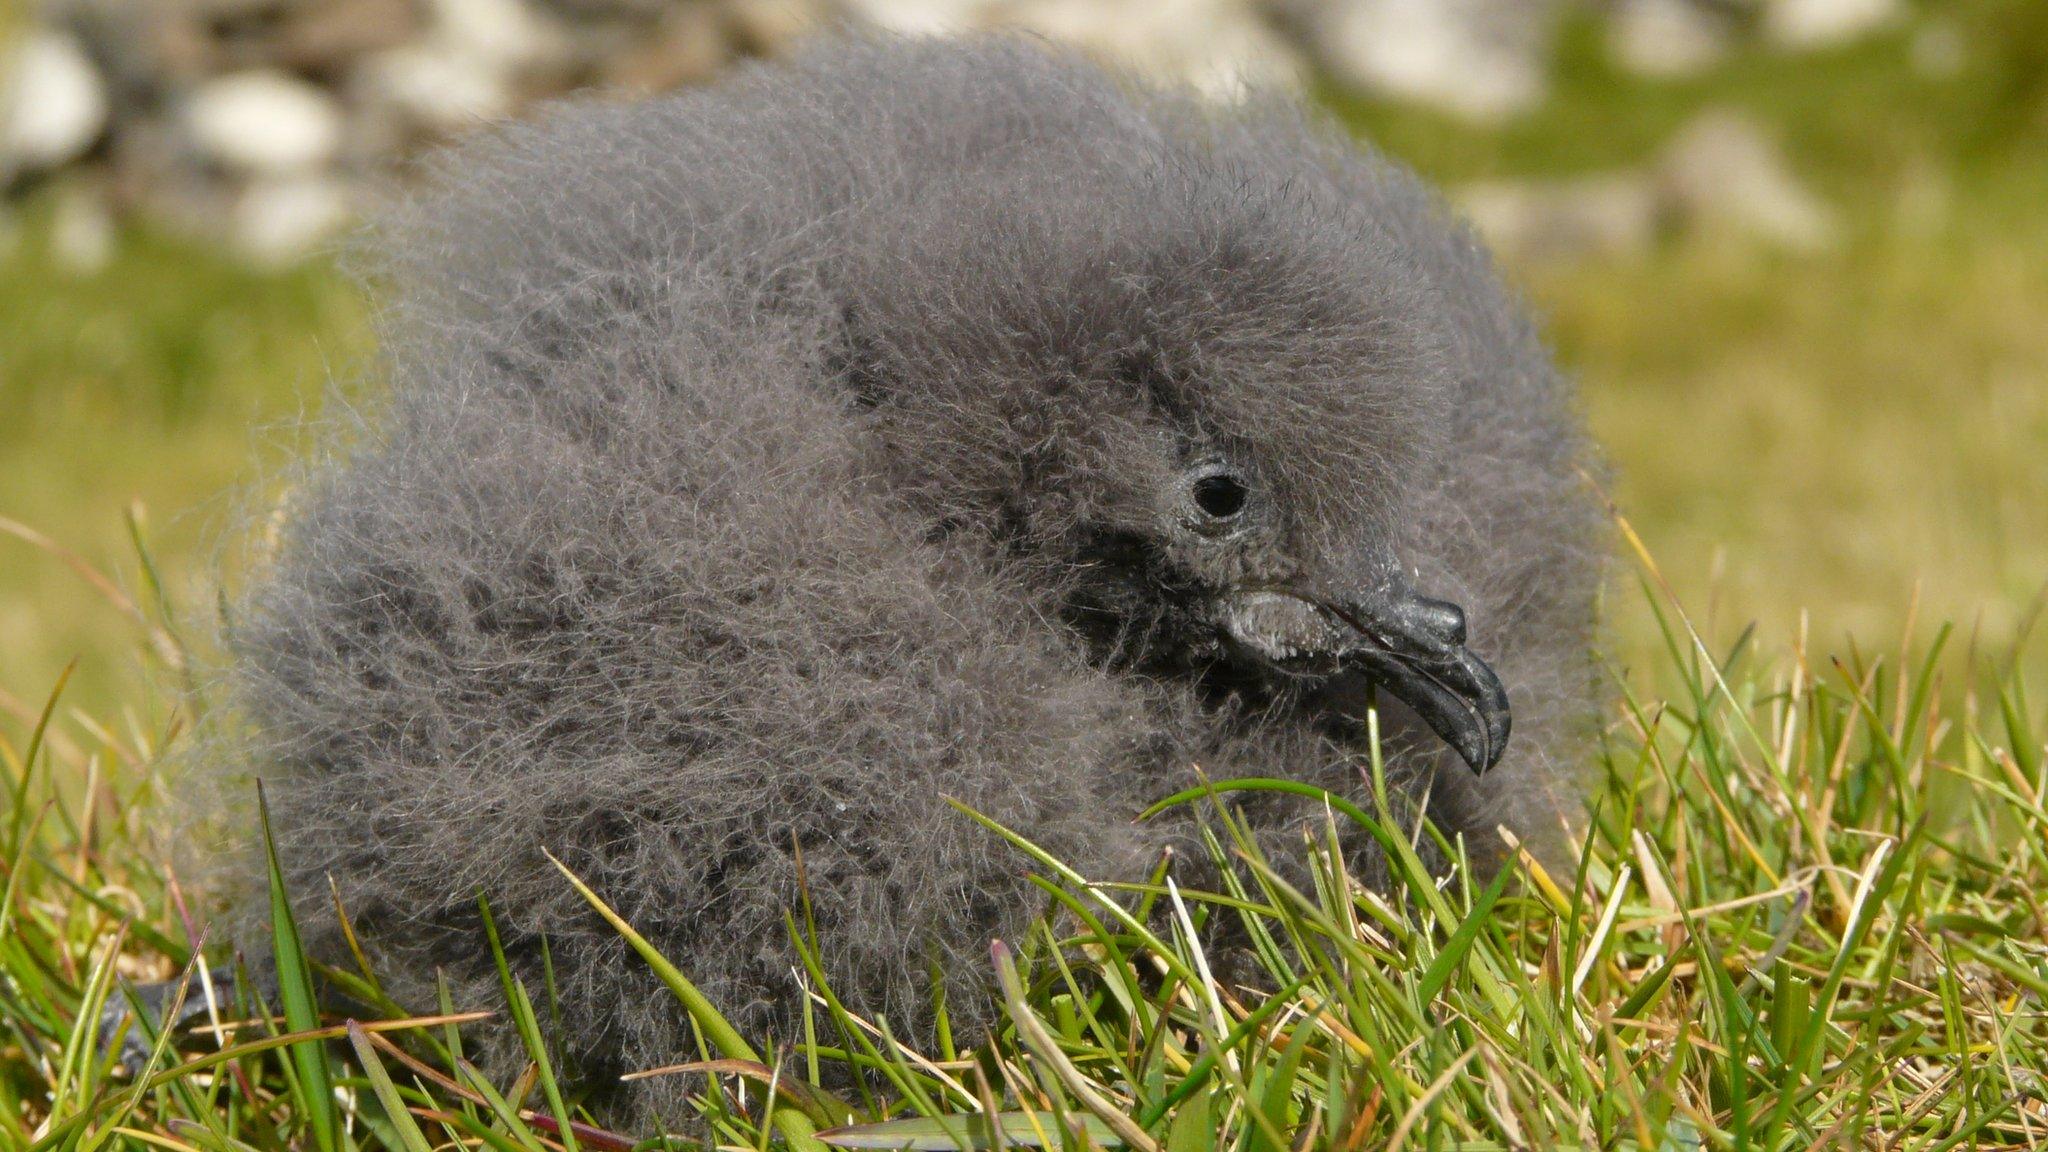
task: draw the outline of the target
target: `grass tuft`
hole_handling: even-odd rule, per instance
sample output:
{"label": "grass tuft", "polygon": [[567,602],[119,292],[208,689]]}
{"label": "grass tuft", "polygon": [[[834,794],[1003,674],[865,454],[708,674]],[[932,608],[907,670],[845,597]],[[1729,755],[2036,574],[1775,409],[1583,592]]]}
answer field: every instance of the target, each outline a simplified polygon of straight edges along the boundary
{"label": "grass tuft", "polygon": [[[561,1022],[510,979],[501,1004],[390,1005],[358,952],[354,971],[320,970],[300,949],[291,902],[333,895],[271,892],[280,1004],[220,1003],[153,826],[163,789],[155,774],[177,741],[63,717],[53,691],[20,743],[0,735],[8,782],[0,942],[0,1147],[218,1152],[254,1148],[622,1152],[634,1148],[1129,1148],[1155,1152],[1471,1148],[1773,1149],[2047,1147],[2048,927],[2041,894],[2048,879],[2048,718],[2027,694],[2024,652],[1958,652],[1945,628],[1925,647],[1823,654],[1798,637],[1769,651],[1752,631],[1717,649],[1682,609],[1645,554],[1640,596],[1665,651],[1652,676],[1621,677],[1571,868],[1552,872],[1522,851],[1496,876],[1433,877],[1389,816],[1328,796],[1301,884],[1268,864],[1232,807],[1241,792],[1304,789],[1288,781],[1220,780],[1160,801],[1201,812],[1222,891],[1182,890],[1161,870],[1143,883],[1100,883],[971,811],[1035,865],[1049,910],[1024,938],[993,946],[1007,1024],[975,1050],[910,1051],[883,1020],[857,1017],[829,988],[808,908],[787,914],[809,969],[813,1016],[795,1049],[764,1054],[578,878],[563,876],[654,967],[698,1026],[704,1050],[640,1075],[687,1076],[702,1086],[670,1135],[606,1131],[553,1076],[546,1038]],[[143,1059],[99,1024],[123,983],[179,975],[200,1027],[145,1036]],[[525,1076],[494,1084],[463,1059],[462,1029],[486,1012],[510,1014],[533,1055]],[[1379,838],[1392,853],[1393,891],[1363,888],[1333,848],[1351,827]],[[317,978],[390,1011],[391,1020],[335,1020],[317,1011]],[[1251,957],[1225,982],[1205,945],[1222,917]],[[149,619],[138,630],[146,651],[174,632]]]}

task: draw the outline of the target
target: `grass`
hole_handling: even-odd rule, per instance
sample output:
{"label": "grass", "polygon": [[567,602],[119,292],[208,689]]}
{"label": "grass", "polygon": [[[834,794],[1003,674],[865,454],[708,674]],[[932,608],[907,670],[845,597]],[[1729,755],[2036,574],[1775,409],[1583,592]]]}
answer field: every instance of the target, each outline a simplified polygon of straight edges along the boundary
{"label": "grass", "polygon": [[[1008,1022],[981,1048],[911,1053],[817,985],[810,1040],[771,1050],[727,1026],[687,979],[565,869],[563,876],[652,963],[699,1026],[700,1052],[667,1071],[701,1081],[694,1114],[670,1125],[729,1148],[990,1147],[996,1128],[1011,1147],[1191,1149],[1864,1148],[2048,1147],[2048,907],[2048,710],[2028,700],[2018,651],[1981,652],[1943,627],[1922,644],[1828,656],[1799,637],[1710,648],[1645,555],[1637,593],[1666,645],[1654,681],[1620,680],[1577,858],[1446,880],[1430,875],[1383,808],[1331,800],[1306,890],[1282,882],[1236,821],[1237,793],[1287,782],[1222,781],[1161,802],[1202,808],[1213,854],[1238,866],[1227,892],[1187,892],[1165,883],[1100,885],[990,822],[1043,878],[1048,913],[1025,937],[992,948]],[[11,795],[0,825],[0,1147],[68,1149],[624,1149],[654,1135],[600,1129],[548,1070],[543,989],[506,981],[503,1003],[389,1005],[367,970],[327,974],[388,1018],[361,1022],[320,1016],[291,910],[324,894],[273,890],[279,1004],[210,1004],[195,1034],[154,1037],[144,1067],[119,1071],[95,1024],[127,979],[207,975],[155,815],[179,727],[114,731],[54,723],[0,743]],[[462,1060],[462,1027],[486,1011],[513,1019],[536,1058],[517,1083],[492,1083]],[[1202,924],[1235,917],[1255,946],[1260,990],[1213,980]],[[1380,839],[1394,858],[1395,890],[1364,890],[1328,846],[1354,823]],[[874,1090],[838,1096],[816,1086],[835,1063],[859,1067]],[[807,951],[832,945],[806,935],[800,908],[788,923]],[[174,649],[153,632],[139,637],[157,658]]]}
{"label": "grass", "polygon": [[[213,572],[215,543],[243,516],[241,492],[295,448],[301,438],[289,426],[318,403],[329,377],[358,370],[368,351],[363,302],[353,288],[320,263],[279,274],[256,273],[188,243],[144,232],[130,234],[112,266],[89,275],[68,271],[51,256],[39,230],[48,205],[31,203],[17,249],[0,253],[0,448],[0,521],[27,526],[60,542],[131,590],[144,585],[126,520],[140,506],[154,552],[182,582],[167,591],[181,604],[210,603],[201,578]],[[108,715],[141,698],[147,671],[134,661],[121,620],[100,610],[96,594],[61,563],[0,529],[0,717],[33,718],[36,690],[75,659],[81,667],[68,702]]]}
{"label": "grass", "polygon": [[[703,1031],[691,1068],[699,1115],[675,1119],[728,1147],[817,1149],[820,1131],[881,1123],[844,1146],[989,1144],[1243,1149],[1636,1148],[1946,1148],[2047,1146],[2048,712],[2024,687],[2048,670],[2048,649],[2031,637],[2048,550],[2048,7],[2031,0],[1957,0],[1933,10],[1963,34],[1966,67],[1950,78],[1917,73],[1902,35],[1813,58],[1744,53],[1699,80],[1653,84],[1614,75],[1587,24],[1569,30],[1557,96],[1538,113],[1493,130],[1330,94],[1345,117],[1438,180],[1561,175],[1642,163],[1701,107],[1739,106],[1780,136],[1800,173],[1842,211],[1847,241],[1821,254],[1777,255],[1715,235],[1676,235],[1640,257],[1512,270],[1543,312],[1619,474],[1616,494],[1663,564],[1641,551],[1608,604],[1613,708],[1576,860],[1519,863],[1493,883],[1429,878],[1403,856],[1390,893],[1361,891],[1325,853],[1309,891],[1291,891],[1246,854],[1225,787],[1194,797],[1243,887],[1221,894],[1094,886],[1041,857],[1049,916],[996,954],[1010,1021],[984,1050],[906,1053],[819,990],[812,1044],[775,1050],[720,1025],[675,966],[662,974]],[[161,236],[132,235],[105,272],[68,274],[43,249],[32,204],[24,241],[0,256],[0,481],[0,1113],[0,1148],[611,1149],[632,1141],[589,1126],[542,1061],[516,1083],[490,1083],[461,1062],[463,1029],[483,1010],[542,1034],[546,989],[508,985],[500,1003],[385,1006],[386,1021],[325,1019],[288,962],[277,1005],[205,1003],[232,1030],[162,1038],[139,1075],[117,1075],[91,1023],[127,980],[210,976],[163,800],[189,712],[166,693],[211,582],[210,542],[241,515],[232,497],[298,444],[289,422],[369,349],[362,304],[325,264],[258,275]],[[1243,918],[1272,996],[1209,981],[1196,924]],[[813,1087],[833,1061],[858,1064],[875,1091],[838,1099]],[[289,959],[293,908],[324,894],[289,892],[273,918]],[[1331,828],[1378,816],[1332,804]],[[332,973],[377,1003],[364,973]]]}

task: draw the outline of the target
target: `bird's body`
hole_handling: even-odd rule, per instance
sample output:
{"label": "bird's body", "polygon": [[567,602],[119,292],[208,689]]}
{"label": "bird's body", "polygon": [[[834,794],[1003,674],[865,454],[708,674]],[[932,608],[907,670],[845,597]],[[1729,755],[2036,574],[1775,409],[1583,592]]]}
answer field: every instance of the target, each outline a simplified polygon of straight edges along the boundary
{"label": "bird's body", "polygon": [[[568,1054],[591,1076],[667,1063],[693,1052],[682,1010],[541,854],[551,850],[755,1035],[795,1040],[802,1009],[785,922],[803,879],[830,978],[851,1007],[915,1036],[928,1027],[927,975],[938,961],[957,1028],[984,1024],[987,939],[1017,932],[1041,906],[1019,855],[946,805],[957,798],[1100,879],[1140,879],[1185,826],[1132,823],[1145,805],[1206,775],[1287,777],[1362,799],[1364,684],[1408,685],[1388,722],[1391,774],[1457,831],[1542,821],[1588,726],[1596,516],[1577,475],[1586,454],[1563,383],[1476,243],[1409,174],[1276,105],[1221,111],[1137,87],[1027,41],[844,44],[701,91],[634,107],[585,103],[487,137],[439,163],[432,190],[382,233],[390,401],[295,490],[276,549],[238,612],[230,652],[242,768],[266,777],[281,857],[317,950],[344,957],[324,907],[329,876],[386,985],[402,1002],[431,1007],[437,969],[465,1005],[497,1000],[475,906],[487,896],[518,972],[537,980],[546,938]],[[1319,805],[1266,796],[1249,811],[1277,854],[1296,854]],[[1505,685],[1516,723],[1491,699],[1489,664]]]}

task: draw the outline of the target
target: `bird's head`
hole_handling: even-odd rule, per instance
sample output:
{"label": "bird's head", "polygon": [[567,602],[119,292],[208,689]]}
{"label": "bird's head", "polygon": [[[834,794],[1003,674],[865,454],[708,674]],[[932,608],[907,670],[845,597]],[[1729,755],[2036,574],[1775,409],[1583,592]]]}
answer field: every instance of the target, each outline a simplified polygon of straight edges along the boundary
{"label": "bird's head", "polygon": [[1430,596],[1412,580],[1396,546],[1370,529],[1335,556],[1291,540],[1286,488],[1263,483],[1254,453],[1213,454],[1192,462],[1169,481],[1159,500],[1164,507],[1154,529],[1082,550],[1082,562],[1092,578],[1074,582],[1069,617],[1108,648],[1130,642],[1139,628],[1159,629],[1154,655],[1236,685],[1245,680],[1313,685],[1359,677],[1404,702],[1477,773],[1493,768],[1507,747],[1512,717],[1505,687],[1491,668],[1467,647],[1467,617],[1460,604]]}
{"label": "bird's head", "polygon": [[892,205],[870,266],[849,272],[850,377],[887,456],[892,485],[925,511],[935,534],[989,542],[1104,662],[1160,676],[1193,676],[1229,692],[1303,693],[1344,678],[1367,681],[1403,701],[1478,772],[1494,766],[1508,741],[1511,711],[1501,680],[1467,645],[1466,613],[1417,571],[1432,553],[1411,512],[1423,490],[1443,482],[1451,385],[1471,336],[1431,268],[1461,241],[1407,177],[1379,168],[1368,181],[1339,161],[1272,172],[1232,167],[1193,147],[1151,159],[1105,154],[1020,169],[1000,165],[930,188],[920,204]]}

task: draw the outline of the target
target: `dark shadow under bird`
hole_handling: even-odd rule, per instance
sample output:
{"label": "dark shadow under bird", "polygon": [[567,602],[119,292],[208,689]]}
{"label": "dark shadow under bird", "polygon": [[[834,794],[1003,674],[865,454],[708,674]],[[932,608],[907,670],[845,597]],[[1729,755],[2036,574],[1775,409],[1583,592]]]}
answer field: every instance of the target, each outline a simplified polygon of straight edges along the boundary
{"label": "dark shadow under bird", "polygon": [[[1131,821],[1148,803],[1207,776],[1291,778],[1363,801],[1367,689],[1381,691],[1389,774],[1407,803],[1486,850],[1501,823],[1540,834],[1572,798],[1593,715],[1590,644],[1601,520],[1579,477],[1590,456],[1562,379],[1476,240],[1413,175],[1279,100],[1220,108],[1118,77],[1033,41],[838,42],[702,90],[634,106],[582,103],[474,139],[432,165],[427,191],[383,226],[373,251],[390,394],[299,478],[228,639],[229,725],[211,746],[224,787],[264,777],[284,867],[316,954],[347,957],[325,893],[330,877],[387,989],[402,1003],[432,1006],[437,971],[463,1006],[499,1000],[475,899],[488,896],[516,972],[538,984],[546,942],[571,1066],[596,1081],[694,1052],[682,1009],[543,857],[559,856],[756,1037],[799,1038],[802,1004],[784,914],[805,890],[833,986],[856,1012],[925,1035],[934,958],[959,1031],[988,1024],[986,942],[1017,933],[1042,906],[1019,855],[946,804],[949,796],[1009,826],[1096,879],[1140,879],[1188,824]],[[1264,794],[1246,812],[1276,857],[1297,855],[1322,806]],[[678,1113],[673,1080],[618,1088],[614,1114]],[[511,1038],[494,1033],[483,1057],[517,1067]],[[1383,875],[1375,847],[1350,846],[1364,875]]]}

